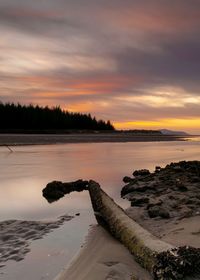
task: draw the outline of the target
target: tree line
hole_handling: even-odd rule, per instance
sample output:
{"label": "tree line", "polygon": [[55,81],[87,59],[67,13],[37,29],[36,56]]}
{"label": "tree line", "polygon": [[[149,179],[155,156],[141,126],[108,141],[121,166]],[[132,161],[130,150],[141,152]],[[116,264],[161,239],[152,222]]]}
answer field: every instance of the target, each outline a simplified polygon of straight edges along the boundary
{"label": "tree line", "polygon": [[62,110],[59,106],[50,108],[49,106],[43,107],[31,105],[25,105],[10,103],[0,103],[0,129],[3,130],[66,130],[114,130],[114,126],[112,125],[110,121],[97,120],[89,114],[75,113]]}

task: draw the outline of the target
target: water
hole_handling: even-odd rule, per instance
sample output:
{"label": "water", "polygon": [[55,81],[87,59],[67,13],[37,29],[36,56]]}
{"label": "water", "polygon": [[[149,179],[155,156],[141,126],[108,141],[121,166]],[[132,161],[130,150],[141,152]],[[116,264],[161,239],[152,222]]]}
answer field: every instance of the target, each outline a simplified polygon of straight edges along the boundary
{"label": "water", "polygon": [[76,217],[40,240],[34,241],[31,245],[31,251],[23,261],[17,263],[13,261],[9,261],[0,275],[0,279],[5,280],[22,280],[53,279],[65,264],[68,263],[78,250],[84,239],[90,224],[95,223],[88,194],[87,192],[75,193],[69,195],[54,203],[50,204],[42,197],[42,190],[45,185],[52,180],[69,181],[80,179],[92,179],[98,181],[104,190],[114,198],[116,202],[125,208],[130,204],[127,201],[120,198],[120,191],[123,185],[122,178],[126,175],[130,177],[134,169],[148,168],[152,171],[156,165],[164,166],[172,161],[187,160],[200,160],[200,139],[196,137],[196,141],[178,142],[158,142],[116,143],[72,144],[49,145],[43,146],[27,146],[13,147],[13,153],[9,152],[6,147],[0,147],[0,220],[13,219],[35,220],[52,219],[67,213],[73,215],[80,211],[80,216]]}

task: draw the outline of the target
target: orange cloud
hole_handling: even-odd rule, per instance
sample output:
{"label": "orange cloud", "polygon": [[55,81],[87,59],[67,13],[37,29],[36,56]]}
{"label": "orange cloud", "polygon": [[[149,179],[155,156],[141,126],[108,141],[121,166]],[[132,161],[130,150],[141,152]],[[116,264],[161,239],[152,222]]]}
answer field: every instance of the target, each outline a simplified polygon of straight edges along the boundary
{"label": "orange cloud", "polygon": [[71,88],[81,90],[81,91],[86,89],[87,90],[93,92],[101,92],[102,90],[105,91],[105,90],[109,92],[111,91],[120,89],[129,84],[133,84],[137,83],[140,79],[136,77],[134,78],[136,79],[131,78],[131,80],[129,77],[117,76],[114,75],[112,76],[100,78],[90,79],[81,81],[79,80],[75,82],[70,84]]}
{"label": "orange cloud", "polygon": [[91,112],[94,108],[94,106],[93,102],[88,102],[84,103],[72,104],[68,106],[63,108],[64,109],[71,112],[82,112],[87,113]]}
{"label": "orange cloud", "polygon": [[19,76],[15,79],[23,86],[27,88],[28,87],[33,89],[33,95],[41,96],[55,96],[55,98],[58,96],[81,95],[96,94],[117,92],[115,91],[119,90],[123,90],[124,87],[130,86],[139,83],[143,79],[139,77],[132,78],[134,77],[127,77],[115,75],[107,75],[102,77],[74,78],[62,78],[58,77],[32,76]]}

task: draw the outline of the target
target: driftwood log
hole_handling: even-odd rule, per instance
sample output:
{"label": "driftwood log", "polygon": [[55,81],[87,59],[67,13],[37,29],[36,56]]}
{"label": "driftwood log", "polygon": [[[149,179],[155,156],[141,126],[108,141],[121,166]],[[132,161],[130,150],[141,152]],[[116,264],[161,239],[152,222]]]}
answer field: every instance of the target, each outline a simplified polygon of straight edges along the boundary
{"label": "driftwood log", "polygon": [[198,276],[191,277],[190,275],[200,275],[200,249],[187,246],[181,247],[175,247],[167,243],[160,240],[151,234],[134,221],[125,213],[123,209],[116,204],[112,198],[111,198],[101,189],[99,184],[93,181],[89,181],[88,187],[93,208],[98,223],[107,228],[112,235],[123,243],[135,257],[136,261],[140,263],[143,267],[149,271],[155,279],[160,280],[193,279],[200,279],[200,277]]}

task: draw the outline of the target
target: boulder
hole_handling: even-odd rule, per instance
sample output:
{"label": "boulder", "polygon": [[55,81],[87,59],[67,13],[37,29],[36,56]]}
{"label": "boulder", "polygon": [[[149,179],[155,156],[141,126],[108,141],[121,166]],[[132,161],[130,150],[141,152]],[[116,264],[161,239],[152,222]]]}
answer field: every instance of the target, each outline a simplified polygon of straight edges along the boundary
{"label": "boulder", "polygon": [[148,209],[155,206],[159,206],[164,202],[160,199],[149,199],[148,206],[147,204],[147,209]]}
{"label": "boulder", "polygon": [[43,195],[44,197],[49,199],[50,200],[57,200],[64,196],[65,192],[63,187],[63,183],[60,181],[53,181],[49,183],[48,183],[44,189],[43,190]]}
{"label": "boulder", "polygon": [[161,207],[157,205],[156,206],[150,207],[148,210],[148,214],[150,218],[160,217],[166,219],[170,218],[170,215],[168,211],[162,207]]}
{"label": "boulder", "polygon": [[154,207],[150,207],[148,210],[148,214],[150,218],[154,218],[159,216],[159,208],[161,207],[157,206],[152,206]]}
{"label": "boulder", "polygon": [[131,206],[138,206],[138,207],[142,206],[147,203],[149,202],[149,198],[147,197],[142,197],[144,198],[133,199],[131,202]]}
{"label": "boulder", "polygon": [[74,191],[78,191],[79,192],[87,189],[88,185],[88,181],[84,181],[80,179],[81,180],[79,180],[72,182],[63,183],[60,181],[53,181],[47,184],[47,185],[43,190],[43,195],[47,200],[50,203],[55,201],[59,199],[64,196],[64,195]]}
{"label": "boulder", "polygon": [[159,211],[159,215],[161,218],[168,219],[170,218],[170,216],[169,212],[165,209],[161,207],[160,207]]}
{"label": "boulder", "polygon": [[147,169],[143,169],[139,170],[135,170],[133,173],[133,174],[135,177],[140,176],[145,176],[150,174],[150,171]]}

